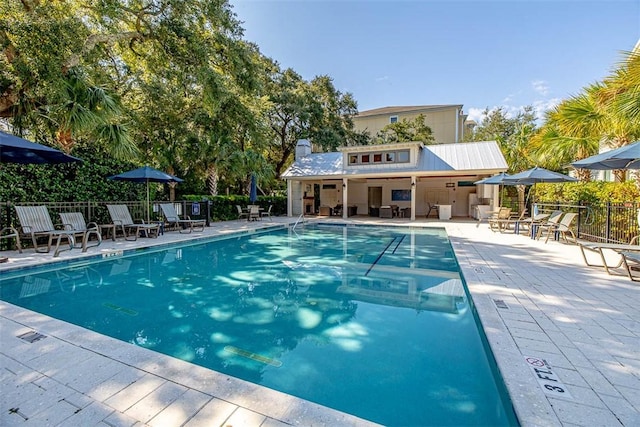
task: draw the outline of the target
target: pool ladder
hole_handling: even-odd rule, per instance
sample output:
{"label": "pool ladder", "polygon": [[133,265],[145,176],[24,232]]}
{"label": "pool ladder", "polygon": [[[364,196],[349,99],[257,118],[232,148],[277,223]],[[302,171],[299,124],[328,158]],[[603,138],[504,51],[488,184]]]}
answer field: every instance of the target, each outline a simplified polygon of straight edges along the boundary
{"label": "pool ladder", "polygon": [[293,227],[292,226],[292,230],[295,230],[296,227],[301,220],[304,224],[304,212],[302,212],[296,221]]}

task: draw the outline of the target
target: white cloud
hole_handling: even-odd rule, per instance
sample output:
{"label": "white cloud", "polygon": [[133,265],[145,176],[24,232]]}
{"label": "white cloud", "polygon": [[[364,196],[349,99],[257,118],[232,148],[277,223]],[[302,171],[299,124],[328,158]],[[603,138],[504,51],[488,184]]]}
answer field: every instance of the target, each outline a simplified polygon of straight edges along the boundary
{"label": "white cloud", "polygon": [[383,77],[379,77],[375,78],[375,81],[378,82],[382,81],[389,80],[389,76],[381,76]]}
{"label": "white cloud", "polygon": [[553,98],[546,100],[539,100],[534,102],[533,105],[536,116],[541,121],[544,117],[545,112],[550,110],[557,106],[563,99],[557,98]]}
{"label": "white cloud", "polygon": [[469,108],[467,113],[468,117],[467,118],[468,120],[472,120],[479,124],[482,121],[484,109],[471,107],[472,108]]}
{"label": "white cloud", "polygon": [[531,84],[534,90],[535,91],[540,94],[544,96],[548,95],[549,91],[549,88],[546,81],[542,80],[535,80],[531,82]]}

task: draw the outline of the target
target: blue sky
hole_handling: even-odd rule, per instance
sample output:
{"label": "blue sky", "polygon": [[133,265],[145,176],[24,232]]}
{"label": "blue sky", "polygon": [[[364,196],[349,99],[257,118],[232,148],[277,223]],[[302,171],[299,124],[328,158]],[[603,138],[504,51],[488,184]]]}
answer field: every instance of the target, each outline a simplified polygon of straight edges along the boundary
{"label": "blue sky", "polygon": [[263,54],[276,60],[282,68],[292,68],[308,80],[318,75],[330,75],[339,91],[353,93],[360,111],[394,105],[464,104],[464,112],[479,121],[483,109],[501,106],[512,114],[528,104],[534,106],[539,113],[580,92],[582,88],[607,76],[640,39],[640,0],[579,1],[563,0],[548,1],[530,0],[493,1],[423,0],[419,1],[363,0],[337,1],[318,0],[229,0],[245,31],[245,39],[257,44]]}

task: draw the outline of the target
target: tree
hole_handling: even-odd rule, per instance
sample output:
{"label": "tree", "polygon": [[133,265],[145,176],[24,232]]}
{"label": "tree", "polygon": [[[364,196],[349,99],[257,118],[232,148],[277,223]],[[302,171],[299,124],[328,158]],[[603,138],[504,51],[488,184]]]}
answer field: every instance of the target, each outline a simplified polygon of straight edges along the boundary
{"label": "tree", "polygon": [[101,80],[100,75],[81,65],[78,59],[80,52],[87,53],[87,61],[97,60],[94,53],[88,46],[95,45],[87,23],[83,21],[79,2],[3,2],[0,8],[0,40],[3,50],[0,56],[0,117],[9,121],[20,134],[27,130],[39,140],[58,145],[69,153],[79,138],[91,139],[106,145],[114,155],[125,157],[135,152],[135,146],[128,135],[127,128],[120,119],[121,107],[114,91],[102,83],[93,83]]}
{"label": "tree", "polygon": [[[610,76],[583,89],[581,93],[564,101],[548,115],[538,146],[541,152],[548,157],[559,158],[568,163],[597,153],[601,143],[613,149],[621,147],[639,138],[640,132],[640,52],[635,52],[630,54]],[[625,171],[613,171],[617,181],[624,181]],[[590,179],[590,171],[579,171],[579,175],[582,180]]]}
{"label": "tree", "polygon": [[[470,141],[482,141],[493,140],[497,141],[509,166],[508,173],[517,173],[539,164],[540,159],[533,150],[530,140],[536,131],[535,116],[532,106],[527,106],[514,117],[509,118],[502,108],[497,108],[493,110],[485,109],[481,122],[468,137]],[[524,206],[525,198],[525,186],[519,185],[517,187],[519,206]]]}
{"label": "tree", "polygon": [[353,125],[351,118],[356,112],[357,105],[350,94],[343,94],[335,89],[330,78],[326,76],[319,76],[308,82],[291,69],[280,71],[274,63],[275,68],[266,86],[269,107],[264,117],[270,128],[269,149],[267,153],[268,158],[274,167],[277,178],[291,162],[298,140],[307,138],[324,149],[331,150],[338,146],[345,145],[348,137],[352,135]]}
{"label": "tree", "polygon": [[420,114],[412,119],[408,119],[404,118],[397,122],[388,124],[376,134],[375,143],[381,144],[403,142],[419,141],[427,144],[435,142],[431,128],[425,122],[425,116]]}

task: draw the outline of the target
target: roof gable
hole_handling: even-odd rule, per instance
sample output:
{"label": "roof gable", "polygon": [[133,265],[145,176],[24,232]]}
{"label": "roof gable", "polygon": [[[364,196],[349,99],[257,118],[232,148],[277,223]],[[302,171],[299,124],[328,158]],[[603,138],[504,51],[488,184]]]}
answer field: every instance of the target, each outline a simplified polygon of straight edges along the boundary
{"label": "roof gable", "polygon": [[[315,153],[297,160],[281,175],[283,179],[301,178],[344,177],[365,176],[369,177],[377,175],[384,176],[438,175],[446,172],[471,173],[488,173],[505,171],[509,168],[496,141],[426,145],[420,148],[419,158],[415,166],[403,164],[391,165],[377,165],[362,167],[345,166],[343,162],[344,153],[340,152],[324,153]],[[389,144],[381,147],[392,150],[396,144]]]}

